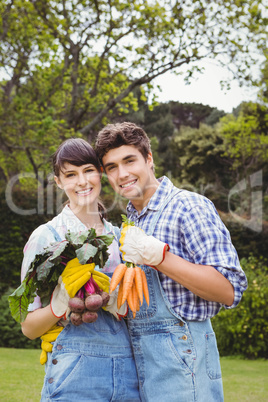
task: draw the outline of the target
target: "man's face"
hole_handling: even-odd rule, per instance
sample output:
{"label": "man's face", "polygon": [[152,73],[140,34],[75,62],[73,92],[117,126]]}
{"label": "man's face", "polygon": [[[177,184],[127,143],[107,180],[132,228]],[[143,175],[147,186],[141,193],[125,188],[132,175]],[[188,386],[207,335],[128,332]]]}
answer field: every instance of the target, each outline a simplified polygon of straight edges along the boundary
{"label": "man's face", "polygon": [[158,184],[153,172],[153,159],[151,153],[149,153],[146,161],[143,156],[136,147],[129,145],[123,145],[123,146],[110,150],[103,158],[103,165],[109,181],[115,191],[122,196],[132,201],[134,205],[137,204],[145,204],[146,200],[148,202],[150,198],[157,188]]}

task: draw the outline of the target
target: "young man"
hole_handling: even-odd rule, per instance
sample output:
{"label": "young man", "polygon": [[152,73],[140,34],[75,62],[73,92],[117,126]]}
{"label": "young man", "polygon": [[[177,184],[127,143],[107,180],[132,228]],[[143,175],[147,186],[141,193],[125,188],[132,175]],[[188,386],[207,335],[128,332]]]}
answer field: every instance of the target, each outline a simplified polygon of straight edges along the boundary
{"label": "young man", "polygon": [[99,132],[96,143],[96,150],[112,187],[116,192],[130,200],[127,209],[128,217],[134,222],[136,227],[130,227],[127,232],[121,249],[124,260],[143,265],[147,278],[150,296],[149,308],[144,302],[134,320],[130,312],[128,325],[137,366],[141,393],[145,401],[155,401],[186,402],[191,401],[218,402],[223,401],[221,372],[215,336],[209,319],[216,315],[222,307],[233,308],[238,304],[247,286],[247,281],[228,232],[211,201],[201,195],[176,188],[166,176],[158,180],[155,176],[149,138],[141,128],[132,123],[126,122],[107,126]]}

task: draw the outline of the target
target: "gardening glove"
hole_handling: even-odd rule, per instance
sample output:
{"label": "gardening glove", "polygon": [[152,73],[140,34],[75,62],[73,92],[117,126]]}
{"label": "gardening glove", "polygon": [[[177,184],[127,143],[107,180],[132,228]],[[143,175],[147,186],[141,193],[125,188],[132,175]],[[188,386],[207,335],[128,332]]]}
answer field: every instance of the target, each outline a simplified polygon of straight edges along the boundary
{"label": "gardening glove", "polygon": [[41,341],[42,339],[41,345],[41,349],[42,349],[40,357],[40,361],[41,365],[44,365],[47,361],[47,353],[51,353],[53,348],[53,346],[51,342],[54,342],[60,333],[64,328],[55,324],[53,327],[40,337]]}
{"label": "gardening glove", "polygon": [[68,309],[68,305],[69,299],[74,297],[76,294],[90,278],[93,271],[95,267],[95,263],[89,264],[80,265],[78,258],[74,258],[68,262],[64,270],[58,280],[58,284],[55,288],[52,295],[50,304],[52,312],[57,318],[62,318],[66,319]]}
{"label": "gardening glove", "polygon": [[110,294],[110,298],[108,303],[106,307],[103,307],[104,309],[114,315],[114,316],[117,320],[121,320],[121,318],[126,316],[128,311],[127,305],[126,301],[118,310],[117,304],[118,292],[119,286],[117,286],[117,288],[111,293]]}
{"label": "gardening glove", "polygon": [[165,243],[155,238],[155,237],[146,235],[144,231],[138,227],[132,226],[128,226],[128,230],[123,230],[121,233],[123,232],[119,241],[121,245],[119,250],[123,253],[123,258],[125,261],[140,265],[143,264],[151,266],[156,266],[162,263],[165,257],[165,253],[169,248],[168,244]]}
{"label": "gardening glove", "polygon": [[[110,294],[110,298],[106,306],[102,307],[104,310],[109,312],[114,315],[117,320],[119,320],[127,314],[127,305],[126,301],[118,310],[117,303],[118,291],[118,287]],[[94,271],[92,275],[94,280],[98,284],[99,288],[106,292],[107,293],[109,293],[110,277],[101,272],[97,271]]]}

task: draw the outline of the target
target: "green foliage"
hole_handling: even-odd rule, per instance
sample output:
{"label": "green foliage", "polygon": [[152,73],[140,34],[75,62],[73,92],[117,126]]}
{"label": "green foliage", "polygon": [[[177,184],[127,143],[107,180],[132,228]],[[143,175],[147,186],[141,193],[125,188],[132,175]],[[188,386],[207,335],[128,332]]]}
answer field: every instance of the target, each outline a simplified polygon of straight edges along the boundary
{"label": "green foliage", "polygon": [[[41,224],[47,221],[47,217],[43,214],[38,214],[38,213],[27,215],[18,214],[10,209],[6,201],[5,192],[0,192],[0,213],[1,217],[0,228],[0,275],[1,279],[0,288],[0,294],[3,294],[9,287],[16,288],[20,283],[20,271],[23,254],[23,248],[33,230]],[[36,194],[27,193],[21,191],[16,190],[12,193],[14,205],[23,212],[24,211],[36,208],[37,200]]]}
{"label": "green foliage", "polygon": [[[102,125],[120,118],[130,111],[138,110],[138,99],[134,90],[140,88],[140,101],[151,98],[148,109],[155,105],[154,92],[154,79],[170,70],[183,75],[187,82],[201,72],[199,62],[204,58],[216,59],[222,64],[232,65],[238,78],[242,81],[250,81],[252,64],[256,64],[256,52],[266,48],[267,34],[265,30],[266,19],[262,11],[262,0],[240,1],[236,2],[197,0],[193,2],[177,1],[116,0],[110,3],[97,0],[78,0],[70,3],[48,0],[25,1],[17,0],[3,0],[0,5],[0,35],[1,39],[0,60],[1,83],[0,94],[0,120],[1,132],[0,161],[1,175],[7,180],[15,174],[21,172],[32,172],[39,181],[40,170],[47,172],[49,157],[62,140],[81,133],[91,142]],[[173,126],[167,117],[156,129],[168,132]],[[201,118],[207,117],[208,107],[204,106]],[[167,142],[158,145],[167,151]],[[164,165],[168,159],[165,154],[163,158]]]}
{"label": "green foliage", "polygon": [[10,313],[8,299],[8,294],[13,290],[8,288],[7,292],[2,295],[0,299],[0,347],[19,348],[25,348],[29,349],[36,348],[40,348],[40,340],[38,339],[33,341],[28,339],[22,334],[21,329],[21,325],[13,319]]}
{"label": "green foliage", "polygon": [[268,157],[268,117],[267,108],[257,103],[243,103],[240,107],[239,113],[237,117],[231,114],[228,115],[222,118],[219,126],[219,130],[224,139],[225,149],[224,155],[232,159],[232,169],[237,171],[244,175],[248,175],[254,171],[263,168],[266,164]]}
{"label": "green foliage", "polygon": [[268,312],[267,308],[268,298],[268,267],[267,260],[251,256],[241,260],[241,265],[247,276],[248,282],[248,288],[244,294],[241,302],[234,310],[222,310],[217,316],[212,319],[212,323],[217,337],[218,343],[219,351],[222,356],[233,355],[240,355],[247,358],[268,358],[268,347],[267,343],[268,331]]}

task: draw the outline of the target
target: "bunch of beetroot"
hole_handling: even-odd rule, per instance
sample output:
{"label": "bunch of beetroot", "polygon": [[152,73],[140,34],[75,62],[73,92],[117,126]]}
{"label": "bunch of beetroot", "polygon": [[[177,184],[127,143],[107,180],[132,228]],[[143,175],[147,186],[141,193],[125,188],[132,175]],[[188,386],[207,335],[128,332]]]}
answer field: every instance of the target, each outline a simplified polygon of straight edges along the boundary
{"label": "bunch of beetroot", "polygon": [[72,325],[78,326],[84,323],[92,323],[96,321],[98,317],[98,313],[97,312],[101,307],[105,307],[108,303],[110,298],[109,294],[100,289],[96,282],[94,280],[92,276],[87,283],[79,290],[75,297],[71,298],[69,301],[69,307],[71,311],[70,318]]}

